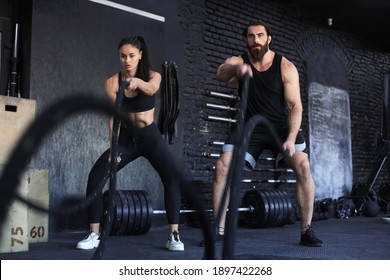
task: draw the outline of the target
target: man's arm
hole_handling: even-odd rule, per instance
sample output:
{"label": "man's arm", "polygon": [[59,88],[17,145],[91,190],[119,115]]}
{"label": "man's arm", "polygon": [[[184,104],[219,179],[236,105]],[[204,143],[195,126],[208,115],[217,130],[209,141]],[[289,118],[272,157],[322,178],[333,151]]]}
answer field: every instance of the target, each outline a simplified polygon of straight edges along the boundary
{"label": "man's arm", "polygon": [[244,74],[248,72],[251,77],[252,73],[250,65],[244,64],[244,63],[243,59],[241,57],[233,56],[228,58],[227,58],[224,63],[219,66],[217,70],[217,80],[223,82],[229,82],[234,83],[237,87],[240,79],[244,76]]}
{"label": "man's arm", "polygon": [[289,134],[284,144],[283,145],[285,149],[289,149],[291,155],[295,154],[295,141],[301,125],[302,119],[302,112],[303,110],[301,101],[299,79],[299,74],[294,64],[289,61],[285,58],[283,58],[281,66],[282,68],[282,78],[284,85],[284,94],[285,98],[289,111],[288,122],[289,130]]}

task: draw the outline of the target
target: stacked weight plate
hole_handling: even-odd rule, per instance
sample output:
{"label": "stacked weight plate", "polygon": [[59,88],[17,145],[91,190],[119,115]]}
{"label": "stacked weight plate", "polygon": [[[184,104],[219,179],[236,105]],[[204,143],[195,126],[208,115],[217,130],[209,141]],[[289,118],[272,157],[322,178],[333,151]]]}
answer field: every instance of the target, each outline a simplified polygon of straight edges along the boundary
{"label": "stacked weight plate", "polygon": [[244,222],[248,227],[253,228],[275,227],[284,225],[289,223],[292,212],[292,201],[286,192],[274,189],[268,190],[257,190],[253,189],[246,192],[242,201],[242,207],[253,207],[254,211],[243,212],[242,215]]}
{"label": "stacked weight plate", "polygon": [[[139,235],[146,234],[149,230],[152,224],[153,208],[150,198],[147,192],[142,190],[117,190],[114,195],[114,218],[110,233],[112,235]],[[107,205],[109,194],[108,190],[103,195],[106,205]]]}

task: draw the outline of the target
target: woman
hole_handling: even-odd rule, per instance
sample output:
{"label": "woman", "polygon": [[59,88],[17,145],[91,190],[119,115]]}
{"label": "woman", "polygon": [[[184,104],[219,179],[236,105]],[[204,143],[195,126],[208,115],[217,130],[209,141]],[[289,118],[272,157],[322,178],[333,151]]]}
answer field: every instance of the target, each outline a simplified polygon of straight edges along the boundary
{"label": "woman", "polygon": [[[119,56],[122,66],[122,70],[106,80],[105,85],[106,95],[110,102],[114,103],[122,81],[128,81],[128,85],[124,92],[124,99],[120,108],[127,113],[129,119],[133,125],[129,127],[122,122],[118,139],[118,171],[134,160],[141,156],[145,157],[159,174],[164,186],[164,199],[169,226],[169,235],[166,248],[172,251],[184,251],[184,245],[180,240],[178,229],[181,201],[178,177],[171,173],[176,170],[174,160],[168,146],[164,141],[154,121],[155,103],[155,95],[159,89],[161,81],[161,75],[157,72],[152,71],[148,50],[144,39],[140,36],[130,36],[122,39],[119,44]],[[88,215],[90,231],[76,246],[80,249],[95,249],[99,244],[100,223],[103,212],[103,198],[101,190],[96,192],[101,184],[106,182],[110,161],[110,147],[99,158],[90,171],[87,188],[87,196],[94,194],[96,197],[88,210]],[[113,116],[109,120],[109,127],[110,143],[112,140]]]}

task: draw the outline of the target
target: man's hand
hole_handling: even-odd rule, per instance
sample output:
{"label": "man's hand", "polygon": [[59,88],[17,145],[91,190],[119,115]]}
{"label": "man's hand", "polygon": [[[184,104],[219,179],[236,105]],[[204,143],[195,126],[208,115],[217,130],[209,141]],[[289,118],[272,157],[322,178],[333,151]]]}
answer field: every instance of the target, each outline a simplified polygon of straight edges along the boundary
{"label": "man's hand", "polygon": [[249,75],[249,77],[253,77],[253,75],[252,70],[250,65],[243,63],[245,64],[237,65],[236,76],[239,80],[243,78],[246,73],[250,74]]}
{"label": "man's hand", "polygon": [[294,155],[295,151],[295,143],[291,141],[287,141],[283,143],[283,147],[284,151],[287,151],[287,149],[289,153],[288,156],[292,157]]}

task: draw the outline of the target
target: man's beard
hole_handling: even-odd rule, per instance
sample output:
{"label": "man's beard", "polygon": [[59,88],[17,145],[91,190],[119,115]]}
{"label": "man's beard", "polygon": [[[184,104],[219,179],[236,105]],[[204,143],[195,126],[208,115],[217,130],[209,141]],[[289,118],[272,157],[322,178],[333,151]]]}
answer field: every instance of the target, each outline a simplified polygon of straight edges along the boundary
{"label": "man's beard", "polygon": [[[258,44],[250,46],[248,46],[248,49],[252,60],[256,61],[261,62],[265,54],[269,49],[269,45],[268,42],[264,45]],[[260,46],[260,49],[256,47]]]}

